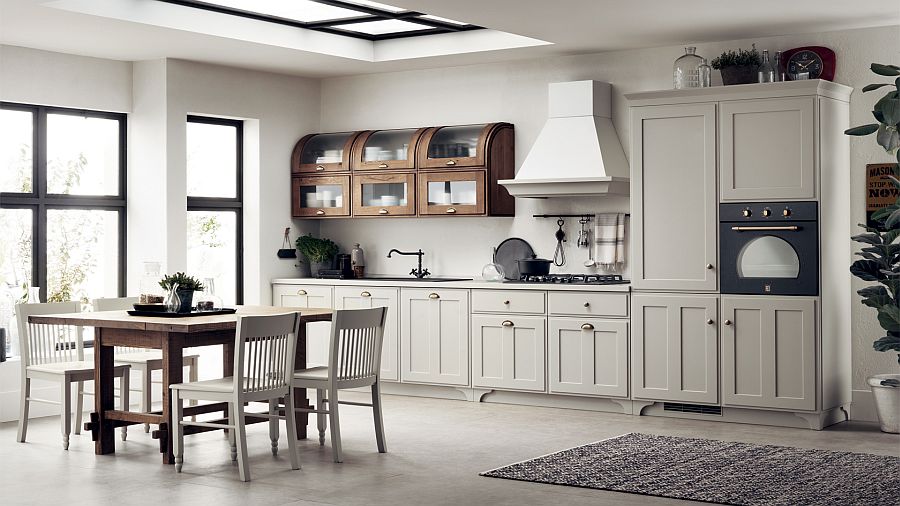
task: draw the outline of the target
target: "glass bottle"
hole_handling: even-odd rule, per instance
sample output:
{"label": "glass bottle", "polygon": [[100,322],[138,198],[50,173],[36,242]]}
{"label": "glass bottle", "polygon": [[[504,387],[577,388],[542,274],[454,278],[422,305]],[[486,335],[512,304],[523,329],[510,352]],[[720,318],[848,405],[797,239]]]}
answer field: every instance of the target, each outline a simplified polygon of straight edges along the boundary
{"label": "glass bottle", "polygon": [[762,58],[762,62],[758,69],[758,82],[761,83],[775,82],[775,70],[769,58],[768,50],[763,50]]}
{"label": "glass bottle", "polygon": [[780,51],[776,51],[774,59],[775,82],[781,82],[785,80],[785,73],[783,69],[783,53]]}
{"label": "glass bottle", "polygon": [[696,47],[685,47],[685,54],[674,61],[673,68],[674,89],[696,88],[700,87],[699,69],[702,58],[695,54]]}
{"label": "glass bottle", "polygon": [[699,86],[702,88],[711,87],[711,77],[712,69],[708,62],[706,58],[701,58],[701,62],[698,70],[699,72]]}
{"label": "glass bottle", "polygon": [[215,284],[213,278],[204,278],[203,285],[204,289],[197,300],[196,306],[198,311],[214,311],[222,309],[223,305],[222,299],[215,294]]}
{"label": "glass bottle", "polygon": [[177,283],[171,286],[168,291],[165,297],[165,303],[167,312],[175,313],[180,311],[181,305],[181,299],[177,292],[179,287]]}
{"label": "glass bottle", "polygon": [[365,257],[364,250],[361,248],[359,243],[356,243],[351,251],[351,265],[356,278],[363,278],[365,271]]}
{"label": "glass bottle", "polygon": [[144,271],[143,275],[140,281],[140,304],[158,304],[164,302],[165,292],[159,285],[161,277],[161,264],[158,262],[148,261],[143,263]]}

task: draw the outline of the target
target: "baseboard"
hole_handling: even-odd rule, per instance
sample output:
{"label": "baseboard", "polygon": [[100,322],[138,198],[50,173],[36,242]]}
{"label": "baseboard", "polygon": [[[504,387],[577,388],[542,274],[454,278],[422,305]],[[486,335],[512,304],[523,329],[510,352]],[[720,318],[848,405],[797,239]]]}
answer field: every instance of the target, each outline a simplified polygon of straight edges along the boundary
{"label": "baseboard", "polygon": [[870,390],[852,390],[852,403],[850,407],[850,416],[851,420],[859,421],[878,422],[877,415],[874,402],[874,398]]}

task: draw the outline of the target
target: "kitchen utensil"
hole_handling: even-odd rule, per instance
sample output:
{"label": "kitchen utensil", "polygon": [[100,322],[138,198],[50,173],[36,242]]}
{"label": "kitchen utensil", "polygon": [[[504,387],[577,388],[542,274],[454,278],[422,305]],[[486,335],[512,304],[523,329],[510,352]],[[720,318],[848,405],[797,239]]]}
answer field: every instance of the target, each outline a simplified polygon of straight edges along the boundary
{"label": "kitchen utensil", "polygon": [[501,266],[507,280],[519,280],[520,274],[517,262],[520,259],[531,258],[535,255],[533,249],[528,242],[520,238],[508,238],[503,241],[494,249],[493,262]]}
{"label": "kitchen utensil", "polygon": [[577,240],[577,247],[589,247],[590,243],[589,231],[587,230],[585,226],[589,221],[589,220],[583,217],[578,220],[581,226]]}
{"label": "kitchen utensil", "polygon": [[550,265],[554,263],[554,262],[550,260],[537,258],[532,255],[532,258],[520,259],[517,262],[520,274],[524,276],[533,275],[549,275]]}
{"label": "kitchen utensil", "polygon": [[291,247],[290,239],[289,238],[290,228],[285,228],[283,241],[282,248],[277,251],[277,256],[284,259],[289,258],[297,258],[295,247]]}
{"label": "kitchen utensil", "polygon": [[594,260],[593,253],[594,248],[592,247],[588,247],[589,253],[589,258],[583,263],[584,267],[588,267],[588,268],[597,266],[596,265],[596,261]]}
{"label": "kitchen utensil", "polygon": [[482,270],[482,280],[490,282],[502,282],[505,278],[504,270],[502,266],[496,263],[492,262],[484,266]]}
{"label": "kitchen utensil", "polygon": [[563,230],[564,220],[560,218],[557,220],[558,230],[555,234],[557,244],[553,259],[553,264],[557,266],[563,266],[565,263],[565,252],[563,247],[563,243],[566,242],[566,235]]}

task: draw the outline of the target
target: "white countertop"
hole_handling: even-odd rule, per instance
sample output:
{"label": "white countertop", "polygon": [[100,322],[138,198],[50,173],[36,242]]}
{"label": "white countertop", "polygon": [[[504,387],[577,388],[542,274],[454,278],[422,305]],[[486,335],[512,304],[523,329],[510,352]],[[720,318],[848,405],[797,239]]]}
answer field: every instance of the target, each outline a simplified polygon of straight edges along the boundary
{"label": "white countertop", "polygon": [[574,291],[615,292],[630,292],[630,284],[604,285],[574,284],[557,284],[510,282],[502,283],[479,280],[459,281],[417,281],[412,278],[408,281],[369,279],[330,279],[308,278],[281,278],[272,280],[272,284],[306,285],[347,286],[371,286],[446,289],[481,289],[514,290]]}

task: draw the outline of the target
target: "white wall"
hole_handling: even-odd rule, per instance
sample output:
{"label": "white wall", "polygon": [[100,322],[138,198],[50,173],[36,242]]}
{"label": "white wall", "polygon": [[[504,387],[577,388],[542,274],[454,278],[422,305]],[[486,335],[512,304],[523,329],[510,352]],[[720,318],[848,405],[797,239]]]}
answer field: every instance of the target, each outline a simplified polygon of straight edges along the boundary
{"label": "white wall", "polygon": [[[591,78],[613,84],[613,118],[621,142],[628,152],[630,137],[625,93],[671,88],[671,63],[684,52],[680,46],[501,63],[326,79],[322,86],[322,131],[408,127],[502,121],[516,124],[516,161],[521,164],[546,118],[547,83]],[[538,201],[518,200],[516,218],[387,220],[375,227],[367,220],[323,220],[320,233],[338,242],[345,249],[360,241],[366,250],[370,272],[404,274],[411,268],[409,259],[384,259],[388,248],[424,248],[427,267],[439,274],[476,274],[490,258],[490,247],[511,236],[523,237],[531,243],[539,255],[548,257],[553,254],[555,221],[531,219],[533,213],[627,210],[628,199],[595,198]],[[851,101],[851,123],[858,124],[871,122],[870,110],[878,96],[857,91],[876,77],[868,71],[869,62],[900,63],[900,26],[733,41],[698,45],[697,54],[712,58],[728,48],[748,47],[755,41],[759,49],[782,50],[808,45],[824,45],[837,51],[836,81],[856,88]],[[896,370],[896,355],[874,352],[870,343],[882,333],[872,311],[854,302],[852,337],[854,399],[858,400],[854,414],[870,419],[875,415],[865,407],[869,401],[865,378],[874,373]],[[852,207],[849,211],[855,223],[864,222],[864,164],[892,160],[869,138],[851,139]],[[577,252],[569,242],[569,263],[561,272],[583,272],[584,249]],[[568,229],[573,236],[578,223],[569,219]],[[849,276],[847,270],[832,275]],[[864,285],[854,280],[854,290]],[[720,84],[719,76],[714,75],[714,84]]]}

